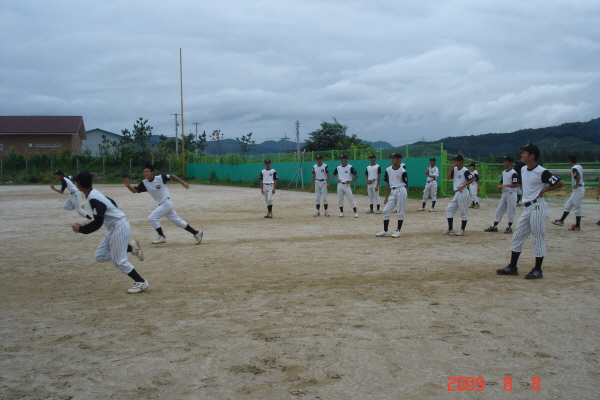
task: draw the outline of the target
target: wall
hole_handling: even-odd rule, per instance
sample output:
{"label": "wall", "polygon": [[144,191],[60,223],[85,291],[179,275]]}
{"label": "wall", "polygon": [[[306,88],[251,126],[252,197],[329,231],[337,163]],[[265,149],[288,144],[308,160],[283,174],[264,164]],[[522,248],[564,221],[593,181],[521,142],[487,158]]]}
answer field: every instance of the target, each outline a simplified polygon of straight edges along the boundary
{"label": "wall", "polygon": [[[42,153],[54,150],[61,151],[67,148],[72,148],[76,151],[79,151],[81,142],[78,135],[66,134],[30,134],[28,135],[0,135],[0,143],[3,149],[0,153],[0,155],[7,154],[11,146],[20,154],[28,154],[34,152]],[[35,144],[59,143],[61,147],[29,147],[29,143]]]}

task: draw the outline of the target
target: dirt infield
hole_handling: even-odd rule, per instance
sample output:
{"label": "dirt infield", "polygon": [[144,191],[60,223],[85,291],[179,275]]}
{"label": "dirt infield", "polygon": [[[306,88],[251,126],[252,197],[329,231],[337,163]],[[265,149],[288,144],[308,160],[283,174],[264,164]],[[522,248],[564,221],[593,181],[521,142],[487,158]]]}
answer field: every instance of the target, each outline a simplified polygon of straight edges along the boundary
{"label": "dirt infield", "polygon": [[[198,247],[190,234],[163,220],[167,244],[150,245],[156,234],[146,219],[156,205],[148,194],[131,194],[123,185],[100,185],[96,188],[115,200],[131,221],[133,237],[141,241],[147,260],[130,259],[152,287],[138,295],[125,294],[132,281],[109,263],[97,264],[92,257],[105,229],[90,235],[74,234],[69,226],[83,220],[75,213],[61,209],[65,199],[45,186],[0,186],[1,299],[0,399],[552,399],[596,399],[600,389],[599,300],[600,206],[585,203],[582,232],[567,232],[575,217],[570,214],[563,228],[548,224],[546,231],[547,254],[542,281],[523,280],[534,261],[530,239],[520,259],[520,276],[500,277],[493,271],[508,264],[511,235],[482,232],[493,220],[498,200],[483,200],[481,209],[471,211],[466,237],[442,236],[446,223],[444,210],[450,199],[439,200],[436,213],[416,212],[421,201],[409,200],[401,239],[374,237],[382,226],[380,215],[366,215],[367,197],[356,196],[361,218],[337,218],[337,196],[330,194],[332,217],[313,218],[313,194],[283,190],[276,192],[273,220],[264,219],[265,205],[258,189],[194,185],[187,191],[179,185],[169,186],[177,211],[188,223],[204,231],[204,241]],[[450,377],[483,377],[484,390],[448,392]],[[551,219],[561,216],[563,203],[550,203]],[[464,390],[462,379],[450,387]],[[532,380],[539,376],[541,388]]]}

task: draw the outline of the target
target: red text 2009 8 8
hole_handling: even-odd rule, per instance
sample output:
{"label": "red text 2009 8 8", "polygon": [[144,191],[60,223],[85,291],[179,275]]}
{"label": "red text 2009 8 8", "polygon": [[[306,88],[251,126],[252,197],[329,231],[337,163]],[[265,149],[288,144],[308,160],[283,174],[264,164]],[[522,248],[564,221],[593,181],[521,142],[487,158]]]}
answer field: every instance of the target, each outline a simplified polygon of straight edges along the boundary
{"label": "red text 2009 8 8", "polygon": [[[485,379],[482,377],[448,377],[448,391],[483,391],[485,388]],[[541,378],[537,377],[532,378],[531,388],[533,391],[537,391],[541,390]],[[503,389],[510,392],[513,388],[512,377],[505,377],[503,381]]]}

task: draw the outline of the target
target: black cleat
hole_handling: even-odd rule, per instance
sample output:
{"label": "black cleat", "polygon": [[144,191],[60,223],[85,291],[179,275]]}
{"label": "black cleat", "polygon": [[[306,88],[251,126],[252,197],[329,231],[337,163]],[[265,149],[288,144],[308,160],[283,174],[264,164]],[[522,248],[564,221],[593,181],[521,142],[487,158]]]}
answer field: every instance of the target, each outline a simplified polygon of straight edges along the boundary
{"label": "black cleat", "polygon": [[543,274],[542,270],[533,269],[533,270],[526,275],[525,274],[525,279],[541,279],[543,278]]}
{"label": "black cleat", "polygon": [[484,231],[487,232],[498,232],[498,230],[497,226],[490,226],[490,227],[485,229]]}
{"label": "black cleat", "polygon": [[517,268],[509,265],[504,268],[496,270],[497,274],[502,275],[518,275],[518,268]]}

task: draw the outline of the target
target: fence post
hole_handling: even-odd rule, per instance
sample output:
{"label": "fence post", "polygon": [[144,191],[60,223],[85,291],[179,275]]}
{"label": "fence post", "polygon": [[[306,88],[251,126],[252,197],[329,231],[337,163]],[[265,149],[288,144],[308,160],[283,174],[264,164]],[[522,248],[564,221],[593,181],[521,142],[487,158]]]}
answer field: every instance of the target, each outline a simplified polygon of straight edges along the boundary
{"label": "fence post", "polygon": [[25,159],[26,163],[26,183],[27,183],[29,179],[28,178],[28,160],[27,158]]}
{"label": "fence post", "polygon": [[105,159],[103,156],[102,160],[103,168],[103,175],[104,179],[106,179],[105,164]]}
{"label": "fence post", "polygon": [[132,160],[130,157],[129,170],[129,177],[133,176],[132,175]]}

